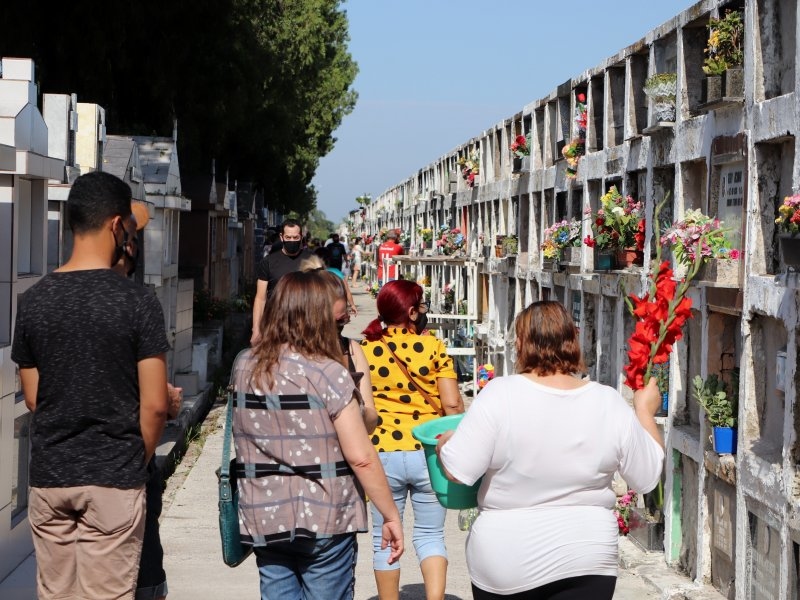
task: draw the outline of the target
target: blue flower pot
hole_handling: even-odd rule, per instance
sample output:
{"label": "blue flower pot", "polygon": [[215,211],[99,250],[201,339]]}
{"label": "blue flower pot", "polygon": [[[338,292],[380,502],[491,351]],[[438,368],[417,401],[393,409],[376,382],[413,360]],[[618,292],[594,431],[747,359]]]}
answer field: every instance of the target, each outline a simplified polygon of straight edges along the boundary
{"label": "blue flower pot", "polygon": [[737,429],[730,427],[723,427],[713,426],[713,450],[719,454],[736,454],[737,446]]}

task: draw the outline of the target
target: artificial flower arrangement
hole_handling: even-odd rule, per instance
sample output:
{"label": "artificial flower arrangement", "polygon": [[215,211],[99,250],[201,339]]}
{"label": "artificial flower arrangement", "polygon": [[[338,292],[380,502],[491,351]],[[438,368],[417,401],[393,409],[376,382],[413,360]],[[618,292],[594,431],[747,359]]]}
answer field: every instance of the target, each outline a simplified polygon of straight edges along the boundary
{"label": "artificial flower arrangement", "polygon": [[485,387],[495,376],[495,368],[491,363],[487,363],[479,366],[477,372],[478,388],[481,389]]}
{"label": "artificial flower arrangement", "polygon": [[[628,365],[624,367],[626,385],[635,391],[643,388],[650,379],[655,365],[667,363],[674,344],[681,339],[683,326],[692,315],[691,310],[692,301],[687,295],[690,284],[709,257],[704,251],[709,239],[713,239],[719,235],[720,229],[705,229],[689,241],[682,252],[678,249],[681,243],[671,247],[674,255],[682,257],[681,262],[688,267],[686,273],[680,281],[676,281],[669,263],[661,260],[661,244],[671,245],[670,238],[661,235],[659,221],[660,210],[668,199],[664,199],[656,208],[653,221],[655,238],[662,242],[656,245],[655,265],[659,265],[657,271],[651,271],[648,277],[649,283],[647,292],[642,296],[630,295],[625,299],[629,309],[637,319],[634,331],[628,341]],[[693,261],[688,263],[688,256],[693,256]]]}
{"label": "artificial flower arrangement", "polygon": [[581,156],[585,155],[585,143],[587,123],[587,110],[585,102],[586,98],[585,94],[579,93],[576,97],[575,121],[577,136],[570,141],[571,142],[563,147],[561,152],[567,163],[565,174],[567,178],[573,179],[577,177],[578,164]]}
{"label": "artificial flower arrangement", "polygon": [[602,249],[609,249],[614,248],[643,250],[644,244],[644,233],[643,204],[629,196],[622,196],[616,186],[611,186],[606,194],[601,197],[601,207],[592,217],[592,236],[587,236],[583,241],[587,246]]}
{"label": "artificial flower arrangement", "polygon": [[630,531],[630,518],[631,508],[636,505],[637,497],[637,493],[633,490],[629,490],[622,496],[618,497],[613,510],[613,514],[617,520],[620,535],[627,535]]}
{"label": "artificial flower arrangement", "polygon": [[710,18],[708,25],[709,35],[707,46],[704,51],[707,55],[702,68],[706,75],[721,75],[729,68],[743,65],[743,54],[742,41],[744,30],[744,25],[741,12],[734,10],[726,10],[725,15],[720,19]]}
{"label": "artificial flower arrangement", "polygon": [[451,310],[453,305],[455,301],[455,289],[451,283],[447,283],[441,288],[443,306],[445,311]]}
{"label": "artificial flower arrangement", "polygon": [[517,135],[510,146],[510,150],[514,157],[519,158],[530,155],[530,133],[526,135]]}
{"label": "artificial flower arrangement", "polygon": [[704,259],[738,259],[740,254],[738,249],[733,249],[720,220],[703,214],[700,210],[688,210],[683,219],[675,223],[665,231],[661,238],[661,245],[670,246],[677,262],[690,267],[695,262],[698,251]]}
{"label": "artificial flower arrangement", "polygon": [[780,207],[778,208],[779,216],[775,221],[779,228],[793,235],[800,233],[800,194],[793,194],[795,195],[785,197]]}
{"label": "artificial flower arrangement", "polygon": [[548,259],[556,259],[560,258],[563,248],[580,245],[581,237],[581,222],[573,217],[570,221],[564,220],[556,223],[545,229],[544,234],[544,241],[541,247],[544,257]]}
{"label": "artificial flower arrangement", "polygon": [[475,177],[480,173],[479,158],[479,154],[477,149],[473,149],[467,156],[461,156],[457,161],[458,166],[461,168],[462,176],[466,181],[468,186],[471,188],[475,186]]}
{"label": "artificial flower arrangement", "polygon": [[450,229],[446,226],[442,226],[440,230],[440,237],[436,243],[444,255],[452,255],[464,247],[467,240],[459,228],[454,228]]}
{"label": "artificial flower arrangement", "polygon": [[424,242],[431,242],[433,238],[433,229],[429,228],[418,227],[417,232],[418,234]]}

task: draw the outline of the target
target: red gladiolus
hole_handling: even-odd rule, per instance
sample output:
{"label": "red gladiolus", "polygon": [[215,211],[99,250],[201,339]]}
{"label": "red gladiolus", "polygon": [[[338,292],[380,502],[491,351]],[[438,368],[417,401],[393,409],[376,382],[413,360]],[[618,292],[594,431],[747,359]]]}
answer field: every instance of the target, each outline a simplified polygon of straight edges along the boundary
{"label": "red gladiolus", "polygon": [[629,306],[632,314],[638,319],[633,333],[628,341],[628,364],[624,368],[626,384],[635,391],[644,387],[653,364],[667,361],[674,345],[682,336],[682,327],[691,316],[691,299],[685,296],[689,282],[683,281],[679,288],[668,262],[661,262],[657,273],[650,275],[651,284],[648,293],[641,297],[631,295]]}
{"label": "red gladiolus", "polygon": [[644,251],[645,235],[645,219],[640,219],[637,232],[633,235],[636,242],[636,246],[637,250]]}

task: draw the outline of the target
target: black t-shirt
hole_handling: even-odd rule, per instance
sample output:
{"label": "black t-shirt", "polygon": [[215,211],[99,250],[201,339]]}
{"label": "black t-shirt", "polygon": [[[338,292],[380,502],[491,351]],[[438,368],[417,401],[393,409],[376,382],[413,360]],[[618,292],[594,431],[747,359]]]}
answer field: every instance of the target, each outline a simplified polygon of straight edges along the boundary
{"label": "black t-shirt", "polygon": [[343,263],[346,252],[345,246],[340,242],[333,242],[328,246],[330,255],[329,262],[329,266],[337,269],[342,270]]}
{"label": "black t-shirt", "polygon": [[297,256],[288,256],[282,251],[271,253],[260,261],[257,267],[257,279],[267,282],[267,298],[271,297],[278,281],[282,276],[288,273],[299,271],[302,261],[313,256],[309,250],[303,249]]}
{"label": "black t-shirt", "polygon": [[50,273],[19,298],[11,357],[21,367],[36,367],[39,374],[38,390],[31,428],[30,486],[39,487],[67,487],[89,485],[128,489],[143,485],[148,478],[144,444],[139,423],[140,411],[138,361],[165,353],[168,349],[161,306],[151,291],[107,269]]}

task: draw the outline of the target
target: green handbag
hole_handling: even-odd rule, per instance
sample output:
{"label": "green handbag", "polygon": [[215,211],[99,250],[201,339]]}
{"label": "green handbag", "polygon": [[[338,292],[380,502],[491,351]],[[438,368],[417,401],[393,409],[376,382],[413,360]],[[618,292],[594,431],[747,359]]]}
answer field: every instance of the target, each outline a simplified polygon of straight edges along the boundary
{"label": "green handbag", "polygon": [[219,490],[219,524],[222,547],[223,562],[230,567],[235,567],[242,563],[252,552],[252,546],[241,544],[238,510],[238,490],[236,480],[235,459],[230,459],[230,453],[232,432],[233,396],[232,386],[229,386],[227,394],[227,410],[224,434],[222,458],[221,466],[217,471]]}

